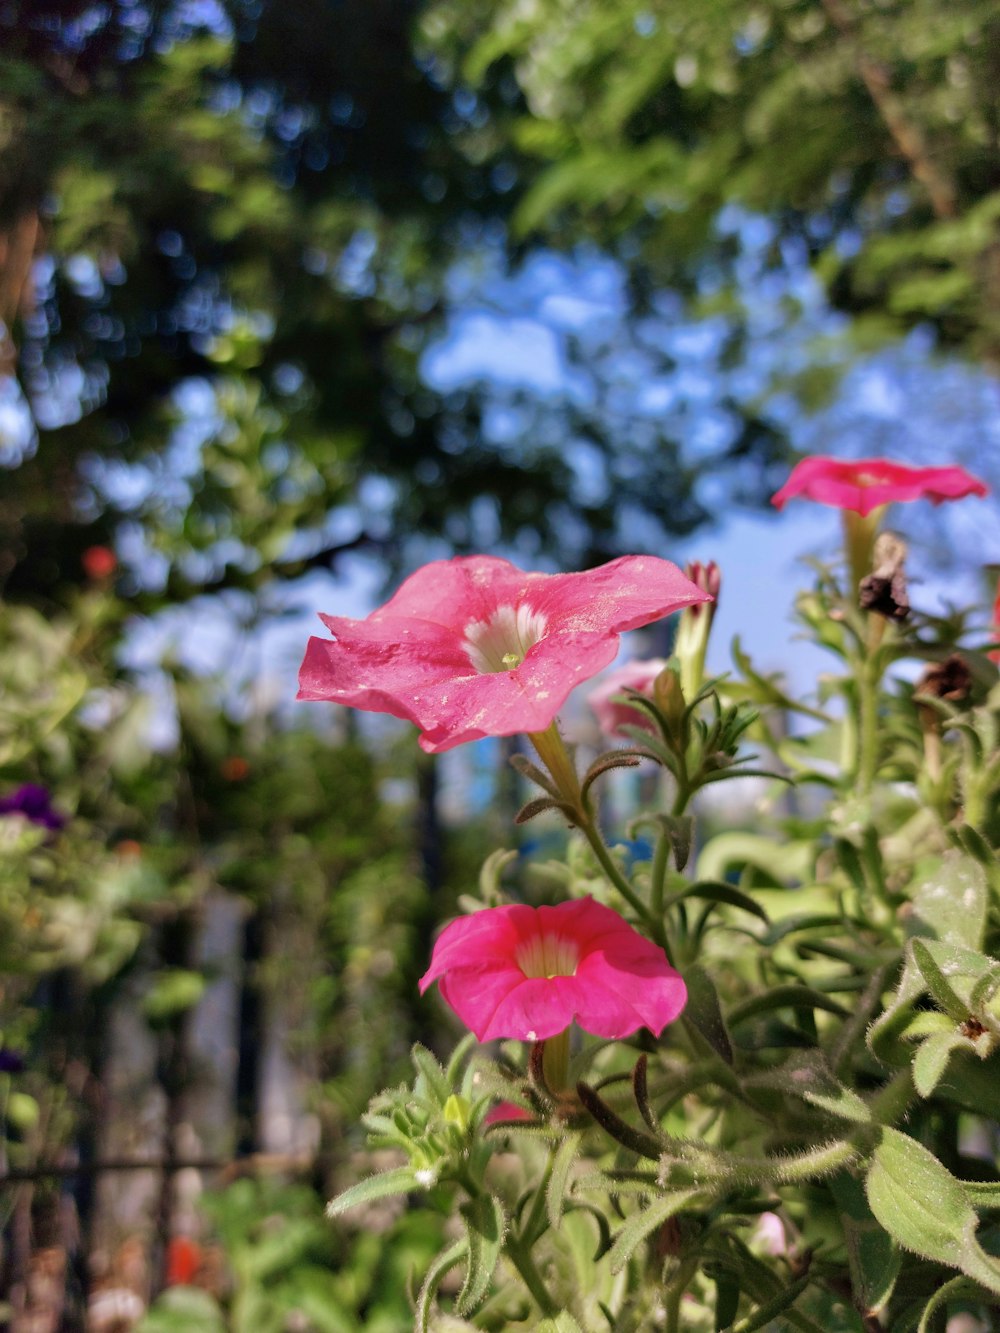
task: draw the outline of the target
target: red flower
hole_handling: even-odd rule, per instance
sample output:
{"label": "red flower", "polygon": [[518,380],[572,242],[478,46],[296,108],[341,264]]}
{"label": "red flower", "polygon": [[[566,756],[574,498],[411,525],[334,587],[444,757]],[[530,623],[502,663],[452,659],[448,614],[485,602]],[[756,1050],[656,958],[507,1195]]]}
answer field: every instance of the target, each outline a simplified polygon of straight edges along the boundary
{"label": "red flower", "polygon": [[196,1242],[185,1236],[175,1236],[169,1239],[167,1248],[165,1282],[165,1286],[190,1285],[197,1274],[201,1265],[201,1248]]}
{"label": "red flower", "polygon": [[[1000,640],[1000,580],[998,580],[997,593],[993,608],[992,633],[992,638]],[[1000,649],[996,649],[989,652],[988,657],[1000,666]]]}
{"label": "red flower", "polygon": [[484,736],[545,731],[573,687],[597,673],[615,657],[620,632],[650,623],[681,608],[710,598],[669,562],[653,557],[625,556],[587,572],[556,575],[523,572],[502,558],[474,556],[431,562],[407,579],[387,604],[363,620],[321,615],[335,640],[310,639],[299,676],[299,699],[328,700],[408,719],[422,729],[421,746],[435,753]]}
{"label": "red flower", "polygon": [[872,510],[892,502],[928,498],[937,504],[944,500],[959,499],[971,494],[985,496],[989,490],[984,483],[958,466],[914,468],[885,459],[849,461],[813,455],[797,464],[786,483],[771,499],[780,510],[789,499],[801,496],[867,516]]}
{"label": "red flower", "polygon": [[94,581],[99,581],[109,578],[115,571],[117,567],[117,558],[113,550],[106,546],[96,545],[87,548],[82,552],[81,561],[85,572],[88,578]]}
{"label": "red flower", "polygon": [[521,904],[488,909],[454,920],[441,934],[434,947],[430,967],[418,983],[422,994],[437,979],[444,999],[481,1041],[503,1038],[540,1042],[563,1032],[575,1019],[588,1033],[607,1038],[622,1038],[645,1026],[656,1035],[682,1011],[687,998],[685,984],[661,950],[639,934],[617,913],[589,897],[535,909]]}

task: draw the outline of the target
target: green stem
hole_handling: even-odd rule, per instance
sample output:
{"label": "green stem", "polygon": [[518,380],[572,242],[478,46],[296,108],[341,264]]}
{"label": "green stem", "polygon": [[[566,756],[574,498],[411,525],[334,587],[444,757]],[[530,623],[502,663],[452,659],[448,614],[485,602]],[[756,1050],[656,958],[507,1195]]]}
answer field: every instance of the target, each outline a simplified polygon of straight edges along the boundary
{"label": "green stem", "polygon": [[643,921],[652,926],[652,917],[649,909],[637,895],[629,882],[615,863],[584,801],[575,767],[554,721],[544,732],[530,733],[530,738],[564,800],[573,807],[577,825],[588,841],[607,878]]}
{"label": "green stem", "polygon": [[861,663],[858,680],[859,698],[859,728],[857,788],[860,795],[867,796],[872,792],[878,763],[878,732],[879,676],[874,664],[875,658],[869,657]]}
{"label": "green stem", "polygon": [[559,1309],[552,1299],[538,1271],[529,1248],[522,1243],[521,1239],[510,1233],[505,1241],[504,1248],[538,1307],[546,1318],[554,1318]]}
{"label": "green stem", "polygon": [[650,928],[656,943],[665,949],[670,957],[674,957],[668,948],[668,936],[664,907],[666,876],[671,846],[670,838],[665,832],[660,835],[656,845],[651,872],[650,905]]}
{"label": "green stem", "polygon": [[545,1082],[551,1092],[557,1094],[568,1086],[569,1052],[570,1031],[568,1027],[562,1032],[543,1041],[542,1068]]}

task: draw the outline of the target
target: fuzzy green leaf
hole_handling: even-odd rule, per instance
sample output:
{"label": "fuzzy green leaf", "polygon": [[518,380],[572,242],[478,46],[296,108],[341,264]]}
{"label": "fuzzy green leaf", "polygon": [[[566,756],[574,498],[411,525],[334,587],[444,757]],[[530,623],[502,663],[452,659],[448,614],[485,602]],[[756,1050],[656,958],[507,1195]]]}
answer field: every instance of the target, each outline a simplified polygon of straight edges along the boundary
{"label": "fuzzy green leaf", "polygon": [[877,1313],[890,1299],[900,1270],[901,1260],[899,1249],[891,1237],[876,1220],[869,1206],[861,1181],[847,1172],[840,1172],[830,1179],[830,1187],[841,1216],[846,1243],[853,1290],[861,1300],[866,1311]]}
{"label": "fuzzy green leaf", "polygon": [[329,1218],[333,1218],[356,1206],[394,1195],[405,1194],[426,1186],[418,1178],[416,1170],[409,1166],[402,1166],[367,1177],[331,1200],[327,1205],[326,1213]]}
{"label": "fuzzy green leaf", "polygon": [[667,1220],[683,1209],[685,1205],[698,1196],[699,1190],[695,1188],[671,1192],[658,1198],[646,1209],[631,1216],[617,1235],[609,1256],[611,1271],[616,1274],[622,1270],[638,1245],[655,1231]]}
{"label": "fuzzy green leaf", "polygon": [[984,1252],[976,1239],[977,1216],[962,1185],[927,1148],[897,1130],[884,1129],[866,1178],[866,1191],[873,1214],[883,1227],[905,1248],[921,1256],[954,1267],[1000,1295],[1000,1261]]}
{"label": "fuzzy green leaf", "polygon": [[929,1035],[921,1044],[913,1061],[913,1080],[917,1091],[921,1097],[926,1098],[930,1096],[946,1072],[952,1052],[961,1047],[974,1051],[973,1043],[954,1029]]}
{"label": "fuzzy green leaf", "polygon": [[549,1221],[554,1230],[558,1227],[562,1216],[564,1200],[572,1167],[578,1155],[583,1138],[582,1131],[570,1131],[555,1154],[546,1195],[546,1204]]}
{"label": "fuzzy green leaf", "polygon": [[485,1299],[501,1251],[506,1230],[506,1218],[500,1201],[494,1195],[482,1194],[462,1205],[461,1212],[466,1225],[468,1258],[466,1277],[456,1302],[456,1311],[463,1315],[472,1313]]}
{"label": "fuzzy green leaf", "polygon": [[435,1295],[440,1284],[448,1272],[460,1262],[466,1253],[467,1241],[464,1237],[437,1256],[426,1275],[416,1302],[415,1319],[415,1333],[431,1333],[432,1327],[430,1322],[433,1312]]}

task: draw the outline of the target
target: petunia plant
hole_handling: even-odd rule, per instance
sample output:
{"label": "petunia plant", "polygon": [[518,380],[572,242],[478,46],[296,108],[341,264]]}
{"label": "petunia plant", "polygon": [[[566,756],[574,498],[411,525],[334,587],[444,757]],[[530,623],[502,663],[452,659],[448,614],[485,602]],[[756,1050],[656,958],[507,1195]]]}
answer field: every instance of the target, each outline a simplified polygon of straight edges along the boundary
{"label": "petunia plant", "polygon": [[[992,605],[935,617],[909,601],[904,539],[883,526],[887,504],[900,500],[956,500],[985,490],[960,468],[913,469],[882,459],[847,465],[815,458],[800,465],[774,503],[796,495],[841,507],[846,515],[844,560],[819,567],[795,614],[831,659],[815,694],[800,700],[735,648],[733,674],[704,679],[714,597],[725,594],[719,570],[633,556],[578,575],[525,574],[499,558],[475,557],[428,564],[367,620],[323,617],[332,637],[309,641],[299,695],[392,714],[415,724],[432,754],[483,736],[525,734],[536,752],[513,757],[527,796],[517,821],[551,820],[567,831],[563,855],[541,861],[504,847],[487,855],[479,884],[436,936],[418,989],[463,1035],[445,1059],[416,1046],[413,1083],[379,1094],[363,1119],[373,1148],[395,1152],[397,1164],[358,1179],[331,1202],[330,1214],[360,1226],[383,1197],[406,1195],[412,1208],[453,1215],[443,1250],[413,1286],[417,1330],[530,1328],[558,1332],[796,1329],[817,1333],[931,1330],[962,1314],[969,1329],[995,1327],[1000,1303],[1000,693]],[[572,690],[611,664],[623,633],[679,612],[672,657],[616,671],[590,698],[612,747],[585,762],[556,717]],[[622,768],[661,769],[655,804],[608,830],[600,794]]]}

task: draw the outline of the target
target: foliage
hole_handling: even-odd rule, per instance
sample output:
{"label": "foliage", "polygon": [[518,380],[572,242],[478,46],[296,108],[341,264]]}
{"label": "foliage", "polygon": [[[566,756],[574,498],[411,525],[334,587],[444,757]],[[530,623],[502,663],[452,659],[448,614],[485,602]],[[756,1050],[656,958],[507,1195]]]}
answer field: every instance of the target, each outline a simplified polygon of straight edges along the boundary
{"label": "foliage", "polygon": [[773,258],[790,244],[808,253],[836,303],[880,333],[930,320],[950,343],[994,360],[999,346],[996,225],[1000,202],[995,181],[997,15],[989,0],[879,4],[799,0],[671,4],[668,10],[634,0],[610,8],[596,0],[587,3],[438,0],[423,18],[424,37],[457,82],[502,68],[524,95],[524,111],[507,119],[501,150],[512,144],[539,164],[513,219],[523,235],[610,237],[627,235],[659,280],[692,274],[691,260],[724,269],[732,257],[714,225],[727,204],[780,221]]}
{"label": "foliage", "polygon": [[[450,1207],[454,1223],[416,1298],[416,1326],[502,1329],[527,1319],[578,1330],[824,1328],[838,1332],[926,1329],[957,1310],[995,1319],[1000,1302],[997,1060],[1000,1041],[1000,682],[966,615],[888,620],[857,605],[841,572],[818,566],[816,584],[798,599],[797,620],[837,662],[815,702],[798,702],[736,649],[738,674],[698,685],[689,660],[668,662],[649,692],[624,696],[648,725],[629,727],[630,749],[607,752],[579,777],[553,731],[531,737],[545,768],[520,756],[518,770],[545,793],[523,807],[521,820],[557,809],[578,832],[564,859],[526,870],[533,901],[596,896],[662,946],[688,983],[687,1010],[658,1040],[576,1041],[568,1068],[558,1039],[489,1049],[463,1039],[445,1065],[419,1044],[413,1050],[414,1080],[376,1096],[364,1118],[373,1148],[395,1150],[403,1159],[347,1188],[329,1206],[337,1218],[399,1194],[423,1194],[431,1217]],[[656,831],[651,859],[627,861],[600,833],[594,800],[606,774],[643,756],[669,772],[664,804],[634,821]],[[698,792],[762,770],[764,797],[753,832],[723,831],[698,845]],[[509,857],[494,853],[484,869],[481,897],[461,900],[467,912],[510,900]],[[916,685],[894,677],[895,664],[914,658],[929,665]],[[786,718],[797,711],[809,725],[789,735]],[[766,765],[745,751],[746,740],[768,752]]]}

